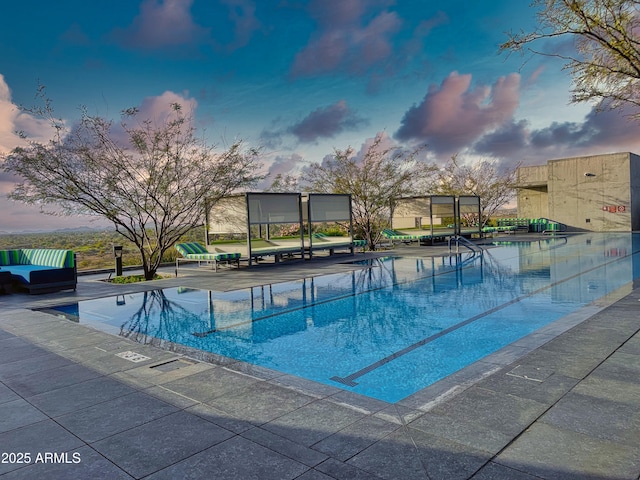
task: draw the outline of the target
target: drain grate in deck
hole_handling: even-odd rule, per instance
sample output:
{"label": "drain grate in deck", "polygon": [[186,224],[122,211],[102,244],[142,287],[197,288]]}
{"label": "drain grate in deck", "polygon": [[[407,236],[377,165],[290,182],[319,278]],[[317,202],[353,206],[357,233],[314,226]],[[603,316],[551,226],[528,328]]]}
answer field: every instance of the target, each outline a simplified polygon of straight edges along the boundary
{"label": "drain grate in deck", "polygon": [[177,359],[157,365],[151,366],[150,368],[158,370],[164,372],[168,372],[172,371],[195,364],[197,362],[184,359]]}
{"label": "drain grate in deck", "polygon": [[525,365],[518,365],[511,371],[506,373],[506,375],[525,379],[526,380],[537,382],[543,382],[549,377],[554,374],[553,370],[537,367]]}
{"label": "drain grate in deck", "polygon": [[136,363],[142,362],[150,359],[151,358],[138,353],[130,351],[126,351],[124,352],[120,352],[115,355],[126,360]]}

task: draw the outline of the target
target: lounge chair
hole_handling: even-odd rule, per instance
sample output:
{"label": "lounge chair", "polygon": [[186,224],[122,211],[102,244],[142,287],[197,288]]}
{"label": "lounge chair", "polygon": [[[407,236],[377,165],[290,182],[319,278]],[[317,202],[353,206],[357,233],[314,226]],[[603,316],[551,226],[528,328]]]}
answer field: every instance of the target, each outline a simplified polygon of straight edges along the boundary
{"label": "lounge chair", "polygon": [[422,234],[418,235],[408,234],[391,229],[384,229],[381,234],[386,238],[392,241],[400,241],[405,243],[409,243],[412,241],[419,241],[419,242],[431,239],[431,235],[427,234]]}
{"label": "lounge chair", "polygon": [[201,262],[212,262],[217,273],[218,267],[218,263],[226,263],[228,264],[235,263],[239,269],[239,265],[241,254],[236,252],[230,253],[217,253],[209,252],[204,246],[197,242],[175,244],[176,250],[181,254],[183,258],[176,258],[176,275],[180,261]]}
{"label": "lounge chair", "polygon": [[354,238],[353,243],[354,248],[361,248],[363,253],[364,253],[365,249],[366,248],[368,243],[367,240],[361,239],[355,239]]}
{"label": "lounge chair", "polygon": [[311,246],[305,248],[311,255],[313,251],[322,250],[329,250],[331,256],[336,249],[349,249],[352,253],[357,248],[362,248],[364,250],[367,244],[366,240],[351,239],[351,237],[341,236],[328,236],[320,231],[312,235],[312,241]]}

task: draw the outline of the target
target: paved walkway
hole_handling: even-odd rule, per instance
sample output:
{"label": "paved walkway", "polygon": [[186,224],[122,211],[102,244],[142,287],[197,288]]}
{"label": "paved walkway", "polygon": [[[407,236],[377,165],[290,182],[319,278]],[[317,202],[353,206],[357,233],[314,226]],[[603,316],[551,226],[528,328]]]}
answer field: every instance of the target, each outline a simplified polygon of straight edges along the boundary
{"label": "paved walkway", "polygon": [[[205,363],[188,356],[137,343],[42,313],[31,308],[161,286],[192,285],[208,288],[227,289],[358,267],[321,260],[215,273],[193,273],[144,285],[114,286],[84,276],[77,292],[36,296],[15,293],[0,297],[0,479],[301,479],[494,479],[639,479],[640,470],[640,289],[626,288],[608,305],[597,304],[536,334],[449,379],[393,405],[238,362]],[[147,358],[135,364],[125,352],[133,352]]]}

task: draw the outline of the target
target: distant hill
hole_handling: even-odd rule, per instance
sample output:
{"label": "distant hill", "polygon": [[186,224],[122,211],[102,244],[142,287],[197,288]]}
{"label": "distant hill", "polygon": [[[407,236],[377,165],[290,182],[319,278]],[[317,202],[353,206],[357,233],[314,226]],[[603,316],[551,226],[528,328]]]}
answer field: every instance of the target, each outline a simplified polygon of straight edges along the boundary
{"label": "distant hill", "polygon": [[6,231],[0,230],[0,235],[13,235],[28,234],[51,233],[82,233],[103,232],[107,232],[116,231],[112,228],[106,227],[88,227],[84,226],[80,227],[57,229],[44,229],[40,230],[36,229],[10,231]]}

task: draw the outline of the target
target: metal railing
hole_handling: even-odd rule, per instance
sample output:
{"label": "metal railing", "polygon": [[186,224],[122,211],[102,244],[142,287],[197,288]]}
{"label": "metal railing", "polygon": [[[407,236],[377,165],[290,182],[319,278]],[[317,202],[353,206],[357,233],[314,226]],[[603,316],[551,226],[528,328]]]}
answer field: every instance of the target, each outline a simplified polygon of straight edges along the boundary
{"label": "metal railing", "polygon": [[461,244],[475,254],[480,254],[481,256],[484,252],[483,248],[463,237],[459,235],[456,235],[449,237],[448,242],[449,251],[452,252],[452,242],[455,242],[456,248],[456,252],[459,252],[459,248]]}

